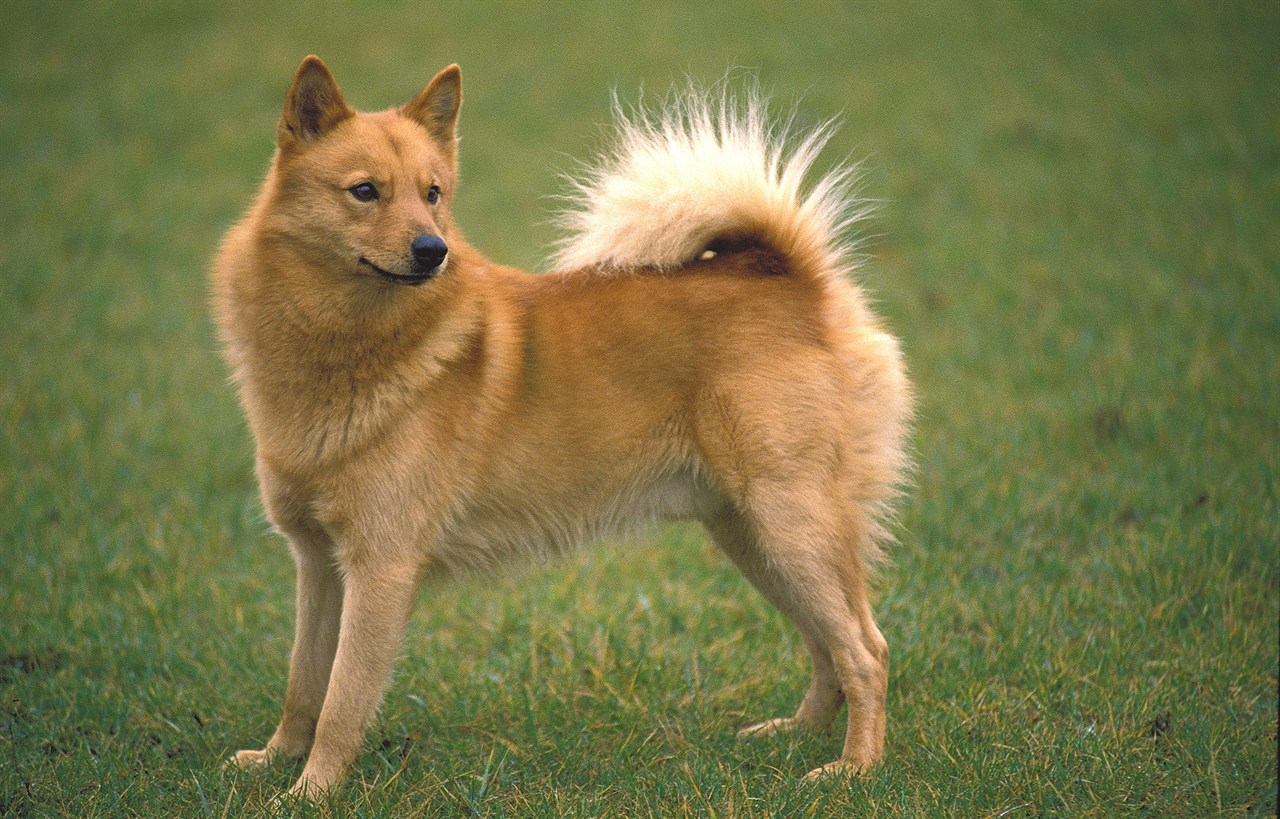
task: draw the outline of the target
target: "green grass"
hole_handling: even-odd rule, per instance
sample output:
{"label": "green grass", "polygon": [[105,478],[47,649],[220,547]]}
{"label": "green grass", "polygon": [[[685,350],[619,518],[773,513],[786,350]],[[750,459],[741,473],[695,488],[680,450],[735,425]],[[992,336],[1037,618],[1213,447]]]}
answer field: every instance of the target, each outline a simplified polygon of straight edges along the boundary
{"label": "green grass", "polygon": [[1280,553],[1280,128],[1280,12],[1271,4],[813,4],[671,9],[662,4],[380,4],[328,12],[306,3],[18,3],[6,8],[0,70],[0,468],[0,815],[254,815],[298,773],[286,764],[256,775],[221,768],[230,751],[263,743],[277,720],[292,629],[290,557],[261,521],[249,442],[205,312],[206,261],[264,172],[280,104],[295,64],[309,51],[324,55],[357,106],[399,104],[450,60],[464,65],[462,222],[473,241],[501,261],[538,267],[550,243],[555,173],[597,146],[612,87],[631,100],[689,75],[710,81],[742,65],[813,121],[844,112],[832,159],[868,157],[867,193],[882,201],[864,278],[904,342],[921,401],[916,439],[919,468],[877,607],[892,653],[887,763],[861,780],[799,788],[799,775],[839,753],[838,732],[736,745],[736,726],[794,708],[807,677],[799,640],[691,527],[653,532],[562,563],[425,591],[394,684],[349,785],[315,815],[953,815],[958,816],[1275,814]]}

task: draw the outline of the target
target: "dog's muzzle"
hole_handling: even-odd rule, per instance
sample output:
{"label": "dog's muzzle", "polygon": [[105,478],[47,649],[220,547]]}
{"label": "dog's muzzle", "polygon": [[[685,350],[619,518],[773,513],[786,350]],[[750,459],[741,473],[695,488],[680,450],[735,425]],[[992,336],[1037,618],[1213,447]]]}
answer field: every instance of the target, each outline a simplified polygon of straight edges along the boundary
{"label": "dog's muzzle", "polygon": [[437,236],[425,234],[415,238],[411,244],[412,261],[408,273],[394,273],[375,264],[365,257],[360,257],[358,261],[385,279],[399,284],[418,285],[434,278],[442,272],[448,249],[444,241]]}

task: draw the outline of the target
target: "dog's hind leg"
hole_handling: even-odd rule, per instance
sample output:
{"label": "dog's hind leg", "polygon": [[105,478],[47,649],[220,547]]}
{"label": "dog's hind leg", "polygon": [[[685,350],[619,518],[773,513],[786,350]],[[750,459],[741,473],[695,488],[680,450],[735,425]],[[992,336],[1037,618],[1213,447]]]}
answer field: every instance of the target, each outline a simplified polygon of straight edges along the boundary
{"label": "dog's hind leg", "polygon": [[709,523],[713,536],[749,580],[797,626],[813,659],[814,677],[794,716],[756,724],[744,730],[745,735],[762,734],[804,725],[824,725],[833,718],[843,699],[849,705],[844,750],[839,760],[810,772],[810,778],[832,770],[862,771],[879,761],[883,754],[888,648],[870,613],[856,514],[836,508],[830,488],[758,481],[751,489],[744,512],[730,512]]}
{"label": "dog's hind leg", "polygon": [[267,763],[277,755],[302,756],[310,749],[326,692],[337,643],[342,604],[342,581],[334,562],[331,540],[318,527],[313,524],[295,527],[289,535],[295,558],[297,574],[295,638],[290,660],[288,680],[281,722],[263,750],[240,750],[232,759],[237,766],[248,767]]}
{"label": "dog's hind leg", "polygon": [[806,727],[823,728],[834,719],[844,699],[830,653],[811,624],[799,616],[797,607],[776,581],[763,561],[763,554],[750,524],[736,512],[726,511],[704,523],[717,545],[766,599],[786,615],[799,631],[811,659],[813,674],[807,690],[794,716],[770,719],[744,727],[738,734],[740,739],[771,734]]}

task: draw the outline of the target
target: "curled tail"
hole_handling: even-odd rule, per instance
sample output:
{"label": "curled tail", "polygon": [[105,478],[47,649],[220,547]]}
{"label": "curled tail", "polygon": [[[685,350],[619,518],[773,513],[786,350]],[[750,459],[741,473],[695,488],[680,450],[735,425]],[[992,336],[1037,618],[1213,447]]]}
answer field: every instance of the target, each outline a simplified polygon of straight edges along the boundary
{"label": "curled tail", "polygon": [[628,114],[615,104],[617,131],[614,150],[571,182],[570,204],[559,220],[568,231],[552,261],[560,269],[589,268],[675,267],[697,259],[718,239],[769,246],[783,255],[792,273],[826,279],[840,277],[852,267],[851,249],[839,237],[868,211],[851,193],[857,168],[841,165],[806,188],[804,180],[833,130],[832,121],[806,133],[796,133],[790,121],[775,123],[768,119],[765,101],[754,87],[737,98],[724,87],[717,94],[691,90],[671,97],[659,111]]}

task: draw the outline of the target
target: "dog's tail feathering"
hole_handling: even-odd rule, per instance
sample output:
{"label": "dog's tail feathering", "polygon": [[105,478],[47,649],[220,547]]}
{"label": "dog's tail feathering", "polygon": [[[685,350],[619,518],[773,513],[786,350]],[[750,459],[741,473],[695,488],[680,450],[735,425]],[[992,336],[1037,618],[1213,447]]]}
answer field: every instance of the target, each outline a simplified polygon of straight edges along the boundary
{"label": "dog's tail feathering", "polygon": [[558,269],[592,268],[604,271],[636,267],[671,268],[698,259],[719,239],[769,246],[783,255],[791,272],[826,279],[844,276],[854,265],[850,246],[840,236],[868,213],[868,207],[853,195],[857,166],[839,165],[806,189],[804,183],[817,156],[834,131],[833,120],[805,133],[797,133],[790,118],[778,123],[769,121],[766,101],[754,84],[736,96],[725,82],[709,93],[692,88],[672,96],[658,111],[625,112],[615,100],[616,132],[614,150],[571,181],[573,192],[559,222],[568,231],[552,261]]}

